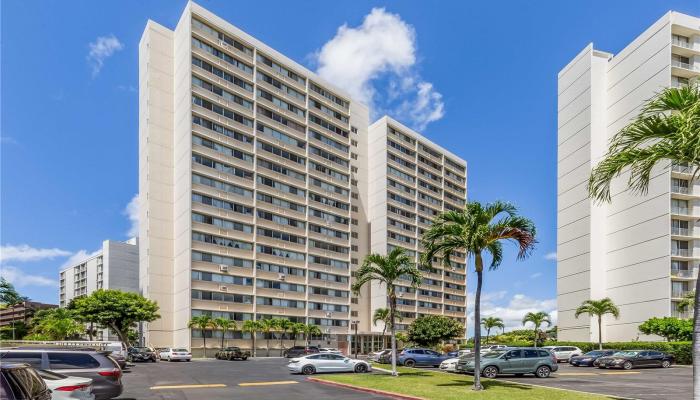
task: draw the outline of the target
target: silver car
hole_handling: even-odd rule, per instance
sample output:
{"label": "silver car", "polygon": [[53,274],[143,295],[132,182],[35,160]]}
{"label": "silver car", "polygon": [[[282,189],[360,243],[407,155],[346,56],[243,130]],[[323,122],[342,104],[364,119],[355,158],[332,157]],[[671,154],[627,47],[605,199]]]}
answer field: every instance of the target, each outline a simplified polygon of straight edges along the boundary
{"label": "silver car", "polygon": [[321,353],[294,358],[289,361],[288,368],[292,373],[300,373],[306,375],[325,372],[350,372],[363,373],[371,371],[371,365],[363,360],[353,359],[341,355],[329,353]]}

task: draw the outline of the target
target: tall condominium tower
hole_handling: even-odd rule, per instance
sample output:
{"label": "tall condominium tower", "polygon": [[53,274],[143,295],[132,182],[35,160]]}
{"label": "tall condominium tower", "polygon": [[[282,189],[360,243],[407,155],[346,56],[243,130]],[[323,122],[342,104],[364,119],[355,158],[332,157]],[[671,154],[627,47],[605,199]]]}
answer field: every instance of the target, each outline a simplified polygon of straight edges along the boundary
{"label": "tall condominium tower", "polygon": [[[149,20],[140,44],[140,234],[141,238],[140,279],[142,294],[159,302],[161,318],[148,325],[146,343],[156,346],[202,347],[201,332],[187,328],[190,318],[202,314],[238,320],[277,318],[318,325],[328,345],[348,349],[348,333],[371,334],[375,331],[366,299],[376,297],[368,286],[358,297],[351,293],[352,275],[371,248],[368,214],[372,199],[366,188],[370,173],[369,113],[367,107],[310,71],[191,1],[173,31]],[[414,180],[423,169],[435,179],[423,178],[436,192],[412,184],[416,197],[422,191],[440,204],[418,199],[418,203],[440,210],[465,200],[465,162],[420,139],[434,154],[413,145],[414,157],[405,157],[417,163]],[[434,287],[425,298],[419,296],[413,314],[429,309],[442,313],[443,304],[464,306],[464,298],[442,301],[443,283],[435,274]],[[238,331],[228,332],[229,343],[249,348],[249,336]],[[456,178],[443,180],[443,154]],[[412,251],[419,251],[415,243],[418,230],[414,227]],[[384,164],[389,153],[384,132]],[[455,285],[464,284],[464,276],[456,275]],[[220,330],[205,333],[220,337]],[[406,129],[408,137],[420,137]],[[462,197],[453,201],[445,196]],[[454,189],[444,186],[452,181]]]}
{"label": "tall condominium tower", "polygon": [[700,258],[700,182],[692,181],[688,166],[664,164],[655,169],[647,195],[638,196],[628,192],[626,185],[628,176],[624,175],[613,182],[611,204],[597,204],[588,199],[586,183],[591,171],[607,151],[609,139],[636,116],[645,102],[665,87],[686,85],[700,75],[700,19],[670,11],[616,55],[598,50],[590,44],[558,74],[558,226],[557,264],[559,336],[562,340],[597,340],[598,330],[596,319],[584,315],[575,319],[575,310],[584,300],[610,297],[620,308],[620,319],[606,317],[603,322],[603,340],[616,341],[659,338],[641,336],[637,327],[650,317],[681,316],[676,307],[677,302],[695,286]]}

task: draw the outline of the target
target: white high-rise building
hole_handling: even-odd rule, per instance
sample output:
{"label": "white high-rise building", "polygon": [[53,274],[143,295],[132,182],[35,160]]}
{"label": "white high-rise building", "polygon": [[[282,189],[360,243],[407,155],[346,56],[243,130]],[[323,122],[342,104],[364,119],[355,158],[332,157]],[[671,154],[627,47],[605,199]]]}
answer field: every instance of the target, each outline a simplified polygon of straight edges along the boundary
{"label": "white high-rise building", "polygon": [[[201,332],[187,327],[191,317],[203,314],[235,320],[278,318],[318,325],[331,346],[348,349],[348,333],[364,334],[361,352],[383,344],[373,338],[382,328],[372,325],[369,298],[379,297],[367,286],[358,297],[351,293],[352,274],[372,248],[368,213],[375,200],[368,191],[373,141],[369,138],[369,112],[367,107],[312,72],[195,3],[189,2],[174,31],[149,20],[140,43],[139,189],[140,219],[140,281],[142,294],[159,303],[161,319],[148,324],[146,343],[155,346],[182,346],[196,349],[202,347]],[[413,143],[414,181],[413,188],[418,204],[424,204],[426,218],[432,212],[463,205],[466,194],[466,163],[394,121],[393,125],[419,141]],[[431,307],[412,306],[412,318],[428,309],[464,320],[464,275],[447,276],[445,283],[435,275]],[[227,333],[230,343],[250,347],[249,334],[234,330]],[[416,245],[418,221],[414,214],[411,251],[421,251]],[[385,128],[382,160],[386,171],[388,149]],[[205,333],[221,338],[222,331],[212,330]],[[386,242],[390,229],[380,232]],[[444,303],[458,308],[443,311]],[[375,249],[385,254],[387,245]]]}
{"label": "white high-rise building", "polygon": [[627,175],[615,179],[611,187],[612,203],[596,204],[587,197],[587,181],[591,171],[606,153],[610,138],[637,116],[644,103],[665,87],[686,85],[700,76],[700,19],[670,11],[617,54],[600,51],[589,45],[558,74],[558,164],[557,279],[559,340],[598,340],[597,320],[586,315],[574,318],[575,309],[585,300],[610,297],[620,309],[619,319],[608,316],[603,319],[603,341],[657,340],[640,334],[637,327],[650,317],[681,316],[675,304],[695,286],[700,258],[700,182],[692,181],[687,166],[663,164],[653,171],[648,193],[642,197],[627,192]]}

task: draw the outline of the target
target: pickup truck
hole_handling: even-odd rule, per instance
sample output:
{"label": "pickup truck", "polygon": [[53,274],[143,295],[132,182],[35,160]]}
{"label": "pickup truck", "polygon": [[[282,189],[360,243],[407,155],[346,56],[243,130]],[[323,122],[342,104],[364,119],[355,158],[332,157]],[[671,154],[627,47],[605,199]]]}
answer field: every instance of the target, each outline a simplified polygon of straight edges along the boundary
{"label": "pickup truck", "polygon": [[250,352],[241,350],[239,347],[226,347],[215,354],[215,359],[226,360],[232,360],[236,359],[245,360],[251,356]]}

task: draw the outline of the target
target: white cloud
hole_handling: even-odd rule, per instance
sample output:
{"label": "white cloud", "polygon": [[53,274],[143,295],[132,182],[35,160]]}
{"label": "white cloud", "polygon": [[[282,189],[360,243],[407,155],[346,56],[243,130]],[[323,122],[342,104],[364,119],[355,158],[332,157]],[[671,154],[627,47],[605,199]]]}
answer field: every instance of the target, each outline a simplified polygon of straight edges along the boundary
{"label": "white cloud", "polygon": [[557,261],[557,253],[555,252],[550,252],[546,254],[545,254],[544,258],[547,260],[553,261]]}
{"label": "white cloud", "polygon": [[18,287],[33,286],[58,286],[58,282],[56,280],[44,277],[45,276],[27,274],[27,273],[13,266],[2,265],[4,266],[0,266],[0,276],[1,276],[14,285]]}
{"label": "white cloud", "polygon": [[542,274],[541,272],[537,272],[531,275],[530,276],[531,279],[535,279],[543,275]]}
{"label": "white cloud", "polygon": [[[402,20],[399,15],[390,13],[383,8],[373,8],[359,27],[350,27],[346,24],[339,27],[335,37],[324,44],[314,57],[318,65],[317,73],[322,77],[346,90],[352,97],[372,107],[375,118],[381,112],[386,112],[406,121],[418,130],[424,129],[429,123],[440,119],[444,114],[444,105],[441,94],[435,90],[432,83],[423,81],[416,70],[416,35],[413,27]],[[380,78],[387,78],[386,88],[378,89]]]}
{"label": "white cloud", "polygon": [[97,255],[101,252],[101,248],[92,252],[89,252],[85,250],[80,250],[74,253],[60,266],[59,270],[62,270],[66,268],[74,266],[80,263],[85,260],[93,257]]}
{"label": "white cloud", "polygon": [[63,250],[56,248],[50,248],[44,249],[38,248],[34,248],[26,244],[18,245],[12,245],[8,244],[1,247],[0,250],[0,262],[15,261],[21,262],[36,261],[46,259],[52,259],[60,257],[65,257],[71,255],[70,251]]}
{"label": "white cloud", "polygon": [[90,50],[87,59],[92,68],[92,76],[93,78],[97,76],[103,67],[105,60],[116,52],[122,50],[124,46],[113,34],[106,36],[100,36],[93,42],[89,43]]}
{"label": "white cloud", "polygon": [[[502,318],[506,327],[506,331],[517,329],[523,329],[522,319],[526,313],[542,311],[549,313],[553,327],[557,322],[557,308],[556,299],[537,299],[521,294],[515,294],[505,303],[500,301],[508,298],[506,291],[482,293],[481,304],[481,317],[493,316]],[[469,292],[468,307],[469,311],[470,337],[473,331],[474,315],[473,311],[474,303],[474,294]]]}
{"label": "white cloud", "polygon": [[124,209],[123,214],[127,216],[130,222],[130,227],[128,231],[127,230],[127,235],[129,238],[138,236],[139,232],[139,196],[137,192],[134,196]]}

